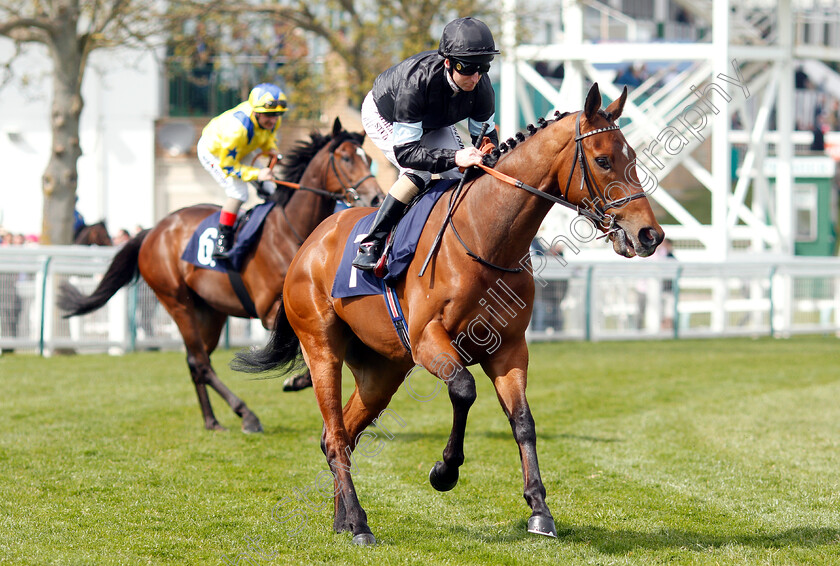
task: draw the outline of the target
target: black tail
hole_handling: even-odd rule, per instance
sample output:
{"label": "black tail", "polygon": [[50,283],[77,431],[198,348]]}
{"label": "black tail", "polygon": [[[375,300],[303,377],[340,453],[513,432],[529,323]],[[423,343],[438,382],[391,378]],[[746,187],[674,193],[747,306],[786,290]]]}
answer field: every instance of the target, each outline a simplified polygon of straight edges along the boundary
{"label": "black tail", "polygon": [[139,249],[149,230],[148,229],[141,232],[123,246],[121,250],[116,254],[103,278],[91,296],[84,295],[72,285],[66,282],[61,284],[57,303],[60,309],[66,312],[64,318],[86,314],[100,308],[121,288],[127,285],[139,275],[138,268]]}
{"label": "black tail", "polygon": [[236,371],[251,373],[259,373],[279,368],[284,373],[303,366],[299,339],[295,334],[287,318],[281,297],[281,303],[275,321],[275,325],[267,345],[261,349],[253,348],[249,350],[238,352],[230,363],[230,367]]}

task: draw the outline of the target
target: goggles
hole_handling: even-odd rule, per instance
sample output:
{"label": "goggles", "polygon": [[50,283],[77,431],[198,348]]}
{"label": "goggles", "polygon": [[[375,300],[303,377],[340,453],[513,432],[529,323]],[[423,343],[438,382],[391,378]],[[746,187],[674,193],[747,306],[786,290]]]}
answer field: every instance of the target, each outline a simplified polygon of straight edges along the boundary
{"label": "goggles", "polygon": [[273,111],[284,112],[287,110],[287,100],[279,99],[281,100],[269,100],[259,106],[256,110],[264,109],[269,111]]}
{"label": "goggles", "polygon": [[455,59],[452,59],[453,67],[460,75],[470,76],[476,73],[486,74],[490,69],[490,63],[472,63]]}

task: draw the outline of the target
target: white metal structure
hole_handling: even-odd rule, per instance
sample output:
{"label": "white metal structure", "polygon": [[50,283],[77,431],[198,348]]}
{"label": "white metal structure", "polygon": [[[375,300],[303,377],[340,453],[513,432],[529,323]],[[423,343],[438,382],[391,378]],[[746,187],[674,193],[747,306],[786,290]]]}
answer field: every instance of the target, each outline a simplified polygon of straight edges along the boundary
{"label": "white metal structure", "polygon": [[[501,131],[503,139],[515,133],[520,111],[530,121],[537,120],[522,85],[529,84],[561,111],[581,109],[586,85],[597,81],[603,94],[614,100],[620,93],[611,73],[599,69],[600,64],[658,62],[669,61],[677,67],[663,70],[632,91],[623,114],[633,121],[622,130],[636,152],[642,178],[651,173],[649,193],[678,223],[664,226],[668,238],[696,248],[691,258],[706,261],[724,261],[738,251],[792,255],[794,239],[792,160],[794,153],[794,61],[803,57],[840,61],[840,20],[835,6],[830,26],[813,14],[820,13],[814,2],[732,2],[728,0],[679,0],[679,4],[699,21],[708,21],[712,32],[710,42],[649,42],[649,32],[641,33],[635,22],[611,6],[621,6],[620,0],[605,5],[595,0],[564,0],[562,7],[563,40],[539,45],[519,44],[515,35],[516,0],[505,0],[501,81]],[[661,181],[680,164],[711,194],[711,222],[699,221]],[[533,69],[533,61],[564,62],[566,75],[559,90]],[[747,144],[736,184],[732,187],[732,140]],[[765,175],[763,161],[770,154],[776,155],[777,177],[772,188]],[[711,167],[706,167],[695,153],[706,139],[710,143]],[[654,0],[654,16],[664,20],[668,0]],[[626,33],[619,43],[603,36],[623,24]],[[729,131],[735,113],[742,122],[743,130]],[[611,24],[591,25],[608,20]]]}

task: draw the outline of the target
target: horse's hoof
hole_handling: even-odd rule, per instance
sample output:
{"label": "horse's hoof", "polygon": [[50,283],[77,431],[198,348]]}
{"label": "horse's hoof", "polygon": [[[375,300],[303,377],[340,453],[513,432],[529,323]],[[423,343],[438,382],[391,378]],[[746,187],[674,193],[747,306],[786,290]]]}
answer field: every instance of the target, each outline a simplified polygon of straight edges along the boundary
{"label": "horse's hoof", "polygon": [[530,533],[542,535],[556,538],[557,534],[555,524],[552,518],[543,516],[536,515],[530,517],[528,521],[527,531]]}
{"label": "horse's hoof", "polygon": [[311,376],[308,374],[303,374],[286,379],[283,384],[283,392],[290,392],[299,391],[312,386]]}
{"label": "horse's hoof", "polygon": [[450,491],[457,485],[458,479],[458,470],[455,468],[454,479],[450,481],[444,480],[437,468],[444,466],[442,462],[437,462],[429,472],[429,479],[430,483],[435,490],[442,492]]}
{"label": "horse's hoof", "polygon": [[361,533],[354,536],[352,540],[352,544],[359,546],[371,546],[376,544],[376,539],[372,533]]}
{"label": "horse's hoof", "polygon": [[244,418],[242,424],[242,431],[247,434],[254,433],[263,433],[263,428],[260,421],[254,414]]}

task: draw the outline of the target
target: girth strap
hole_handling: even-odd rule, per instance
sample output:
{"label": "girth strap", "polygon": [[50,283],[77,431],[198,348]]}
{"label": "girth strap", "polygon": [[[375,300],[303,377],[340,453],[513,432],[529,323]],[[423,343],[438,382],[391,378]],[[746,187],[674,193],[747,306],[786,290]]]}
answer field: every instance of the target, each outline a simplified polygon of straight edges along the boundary
{"label": "girth strap", "polygon": [[242,305],[250,318],[258,318],[256,308],[246,288],[239,272],[232,269],[228,268],[227,273],[232,286]]}

